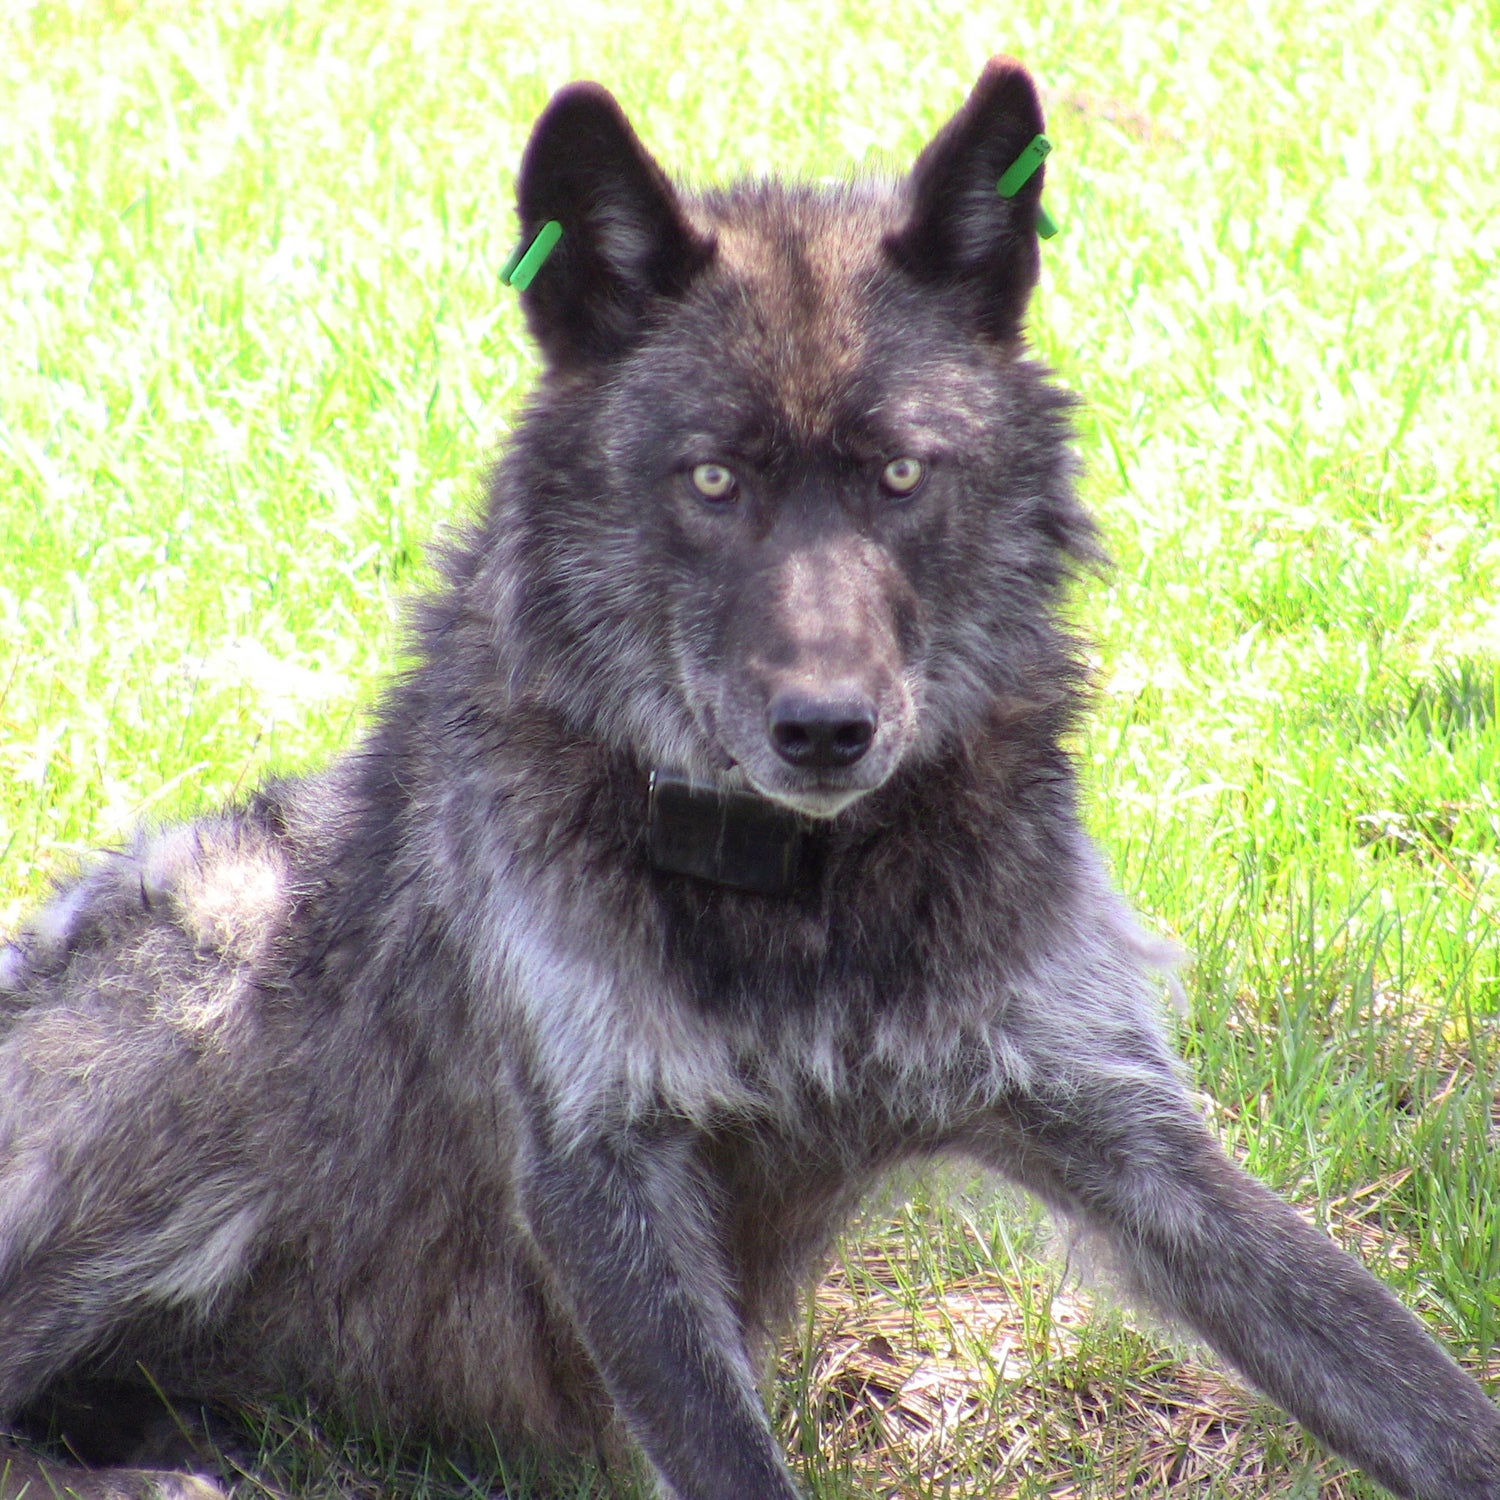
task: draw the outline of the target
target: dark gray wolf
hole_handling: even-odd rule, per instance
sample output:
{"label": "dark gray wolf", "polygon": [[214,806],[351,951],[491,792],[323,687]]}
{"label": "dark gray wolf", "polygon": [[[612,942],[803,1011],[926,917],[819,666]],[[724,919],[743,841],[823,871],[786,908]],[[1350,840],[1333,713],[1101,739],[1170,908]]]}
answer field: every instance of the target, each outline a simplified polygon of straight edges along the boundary
{"label": "dark gray wolf", "polygon": [[[147,1370],[165,1390],[207,1400],[291,1391],[386,1428],[443,1440],[493,1435],[536,1454],[635,1452],[676,1500],[794,1496],[757,1393],[765,1354],[852,1208],[897,1163],[961,1155],[1005,1174],[1107,1245],[1134,1290],[1197,1334],[1326,1442],[1403,1497],[1500,1497],[1500,1414],[1367,1272],[1225,1159],[1190,1102],[1158,1021],[1152,957],[1080,828],[1067,736],[1081,704],[1079,653],[1058,619],[1059,594],[1097,543],[1072,489],[1068,400],[1025,353],[1021,328],[1038,269],[1039,173],[1009,199],[995,183],[1043,126],[1034,88],[1019,66],[997,61],[902,181],[817,189],[765,181],[693,197],[676,190],[598,86],[565,88],[536,125],[518,181],[525,238],[555,220],[563,236],[522,297],[547,373],[416,631],[414,666],[389,690],[372,733],[324,775],[270,785],[241,808],[141,837],[85,871],[5,952],[0,1012],[0,1414],[34,1413],[54,1393]],[[67,1483],[125,1490],[141,1478],[72,1471]]]}

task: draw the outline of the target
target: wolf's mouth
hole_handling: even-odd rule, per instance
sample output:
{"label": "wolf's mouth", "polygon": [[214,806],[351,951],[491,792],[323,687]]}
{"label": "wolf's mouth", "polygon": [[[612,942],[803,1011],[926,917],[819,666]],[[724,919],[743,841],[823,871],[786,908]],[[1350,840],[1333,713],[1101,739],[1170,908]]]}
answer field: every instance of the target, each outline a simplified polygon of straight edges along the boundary
{"label": "wolf's mouth", "polygon": [[[713,708],[706,705],[704,715],[708,742],[714,752],[713,781],[723,791],[756,796],[797,815],[818,820],[831,819],[874,789],[878,783],[851,786],[847,782],[850,772],[818,776],[804,773],[802,785],[787,785],[785,778],[797,776],[796,771],[779,764],[770,766],[771,775],[760,774],[725,745]],[[830,781],[846,783],[829,785]]]}
{"label": "wolf's mouth", "polygon": [[872,786],[826,786],[812,785],[797,787],[765,783],[742,762],[716,742],[725,759],[717,780],[724,790],[755,795],[799,815],[819,820],[831,819],[875,788]]}

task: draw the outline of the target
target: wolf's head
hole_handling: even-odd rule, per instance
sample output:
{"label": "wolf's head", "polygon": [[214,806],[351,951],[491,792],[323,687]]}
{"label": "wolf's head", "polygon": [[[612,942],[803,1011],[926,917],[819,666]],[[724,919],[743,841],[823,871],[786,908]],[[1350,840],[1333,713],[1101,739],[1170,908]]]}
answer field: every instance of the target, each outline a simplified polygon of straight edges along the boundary
{"label": "wolf's head", "polygon": [[1072,495],[1066,398],[1023,353],[1021,326],[1038,273],[1037,217],[1043,172],[1007,199],[996,182],[1043,127],[1036,91],[1019,65],[996,60],[904,180],[816,187],[754,181],[697,196],[679,192],[642,146],[612,96],[592,83],[561,90],[538,121],[519,172],[519,216],[526,241],[555,220],[562,237],[522,297],[549,370],[496,480],[486,553],[515,690],[540,695],[583,734],[627,749],[641,762],[734,779],[810,815],[830,817],[908,768],[1057,704],[1073,680],[1067,641],[1052,616],[1069,558],[1089,554],[1093,531]]}

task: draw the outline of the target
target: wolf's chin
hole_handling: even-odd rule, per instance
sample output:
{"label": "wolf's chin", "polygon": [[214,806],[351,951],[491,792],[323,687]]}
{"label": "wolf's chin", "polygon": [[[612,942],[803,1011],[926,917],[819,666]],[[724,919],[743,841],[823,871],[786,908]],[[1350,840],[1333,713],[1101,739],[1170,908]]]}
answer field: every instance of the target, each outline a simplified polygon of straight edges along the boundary
{"label": "wolf's chin", "polygon": [[862,788],[816,791],[790,791],[765,787],[747,777],[747,781],[755,791],[769,800],[809,817],[825,820],[832,819],[874,788]]}

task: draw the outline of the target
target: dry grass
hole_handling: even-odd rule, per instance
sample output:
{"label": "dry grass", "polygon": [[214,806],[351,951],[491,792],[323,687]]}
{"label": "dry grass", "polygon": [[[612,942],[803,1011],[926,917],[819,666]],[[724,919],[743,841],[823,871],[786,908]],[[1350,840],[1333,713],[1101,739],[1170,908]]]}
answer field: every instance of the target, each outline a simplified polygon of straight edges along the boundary
{"label": "dry grass", "polygon": [[[957,1277],[913,1306],[914,1269],[882,1235],[852,1251],[817,1292],[805,1339],[783,1359],[778,1385],[798,1397],[781,1411],[782,1429],[793,1452],[819,1452],[838,1494],[884,1500],[917,1496],[1058,1497],[1293,1495],[1352,1500],[1369,1489],[1223,1371],[1161,1341],[1124,1328],[1119,1313],[1041,1262],[1013,1277]],[[1369,1249],[1376,1231],[1351,1215],[1339,1227],[1350,1228]],[[1386,1244],[1380,1253],[1399,1257],[1400,1249]]]}

